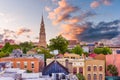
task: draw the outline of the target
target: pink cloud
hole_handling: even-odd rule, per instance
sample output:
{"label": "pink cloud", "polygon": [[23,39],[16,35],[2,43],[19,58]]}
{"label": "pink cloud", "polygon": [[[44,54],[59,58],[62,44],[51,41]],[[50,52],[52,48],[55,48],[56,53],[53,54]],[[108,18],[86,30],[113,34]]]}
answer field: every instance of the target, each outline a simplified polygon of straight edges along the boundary
{"label": "pink cloud", "polygon": [[103,0],[104,5],[110,5],[111,4],[111,0]]}
{"label": "pink cloud", "polygon": [[75,12],[78,8],[77,7],[73,7],[73,6],[68,4],[66,0],[62,0],[58,2],[58,7],[56,8],[52,11],[47,14],[49,14],[48,17],[49,19],[53,20],[54,25],[55,24],[59,24],[58,23],[67,19],[68,19],[69,16],[70,18],[70,13]]}
{"label": "pink cloud", "polygon": [[91,8],[96,8],[102,5],[106,5],[107,6],[111,4],[112,2],[112,0],[95,0],[97,1],[93,1],[90,5]]}
{"label": "pink cloud", "polygon": [[20,35],[24,33],[28,33],[32,31],[31,30],[26,28],[22,28],[18,29],[17,33],[16,31],[17,35]]}
{"label": "pink cloud", "polygon": [[93,1],[90,5],[91,8],[96,8],[100,6],[100,2],[96,1]]}

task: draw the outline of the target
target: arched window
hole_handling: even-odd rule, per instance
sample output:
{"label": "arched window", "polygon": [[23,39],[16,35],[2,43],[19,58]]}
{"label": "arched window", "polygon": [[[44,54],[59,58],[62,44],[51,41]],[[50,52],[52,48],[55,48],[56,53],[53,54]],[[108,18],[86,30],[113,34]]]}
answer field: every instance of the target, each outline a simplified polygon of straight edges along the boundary
{"label": "arched window", "polygon": [[99,74],[99,80],[102,80],[103,79],[103,75],[101,74]]}
{"label": "arched window", "polygon": [[79,73],[83,74],[83,68],[81,67],[79,67]]}
{"label": "arched window", "polygon": [[75,66],[73,69],[73,74],[76,74],[77,72],[77,68]]}
{"label": "arched window", "polygon": [[88,66],[87,70],[90,71],[91,71],[91,66]]}
{"label": "arched window", "polygon": [[97,71],[97,66],[95,66],[93,67],[94,71]]}
{"label": "arched window", "polygon": [[88,78],[87,76],[88,79],[86,80],[91,80],[91,74],[88,74]]}
{"label": "arched window", "polygon": [[97,80],[97,75],[95,74],[94,73],[93,80]]}
{"label": "arched window", "polygon": [[102,69],[102,66],[99,66],[99,71],[102,71],[103,67]]}

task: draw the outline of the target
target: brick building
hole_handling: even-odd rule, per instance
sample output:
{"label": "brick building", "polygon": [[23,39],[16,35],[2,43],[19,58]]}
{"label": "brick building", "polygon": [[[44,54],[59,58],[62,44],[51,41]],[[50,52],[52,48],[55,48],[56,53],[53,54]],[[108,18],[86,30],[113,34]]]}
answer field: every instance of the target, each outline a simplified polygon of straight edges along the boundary
{"label": "brick building", "polygon": [[43,71],[42,70],[44,66],[44,58],[39,57],[39,55],[35,56],[37,55],[28,56],[24,54],[23,55],[21,51],[17,49],[18,50],[14,50],[12,54],[10,55],[12,56],[1,58],[0,57],[0,62],[10,62],[13,69],[14,68],[18,68],[28,70],[36,73],[37,72]]}

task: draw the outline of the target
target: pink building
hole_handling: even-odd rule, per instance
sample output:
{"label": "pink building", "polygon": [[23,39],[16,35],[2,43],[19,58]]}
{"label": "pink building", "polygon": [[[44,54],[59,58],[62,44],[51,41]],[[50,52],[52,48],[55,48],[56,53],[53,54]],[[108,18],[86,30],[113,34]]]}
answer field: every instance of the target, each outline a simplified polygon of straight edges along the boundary
{"label": "pink building", "polygon": [[[120,54],[112,54],[110,55],[106,55],[106,68],[107,66],[107,65],[112,64],[116,66],[118,70],[119,75],[118,73],[119,77],[120,75]],[[106,74],[110,76],[112,76],[107,72]]]}

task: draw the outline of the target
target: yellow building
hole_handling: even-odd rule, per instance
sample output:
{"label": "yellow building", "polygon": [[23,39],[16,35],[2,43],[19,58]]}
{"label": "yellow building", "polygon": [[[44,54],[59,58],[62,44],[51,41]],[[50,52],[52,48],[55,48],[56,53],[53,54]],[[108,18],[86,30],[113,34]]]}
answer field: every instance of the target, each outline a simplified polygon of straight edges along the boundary
{"label": "yellow building", "polygon": [[65,53],[64,56],[64,58],[76,59],[80,59],[82,57],[80,55],[72,53]]}
{"label": "yellow building", "polygon": [[98,60],[92,59],[90,60],[86,60],[85,63],[85,76],[86,80],[105,80],[105,61],[103,60]]}
{"label": "yellow building", "polygon": [[56,60],[65,67],[67,67],[70,73],[71,73],[75,74],[80,73],[84,75],[85,75],[85,74],[84,70],[85,72],[84,68],[85,69],[84,65],[85,67],[84,60],[85,62],[84,58],[79,59],[75,59],[63,58],[60,58],[56,59],[47,59],[46,61],[47,65],[51,63],[52,61]]}
{"label": "yellow building", "polygon": [[48,59],[46,60],[47,66],[49,64],[54,60],[56,60],[65,67],[68,68],[69,72],[75,74],[80,73],[84,75],[86,79],[87,80],[105,80],[105,60],[98,60],[87,57],[87,58],[83,56],[78,56],[77,54],[73,54],[65,53],[63,58],[59,58],[53,59],[55,58]]}

